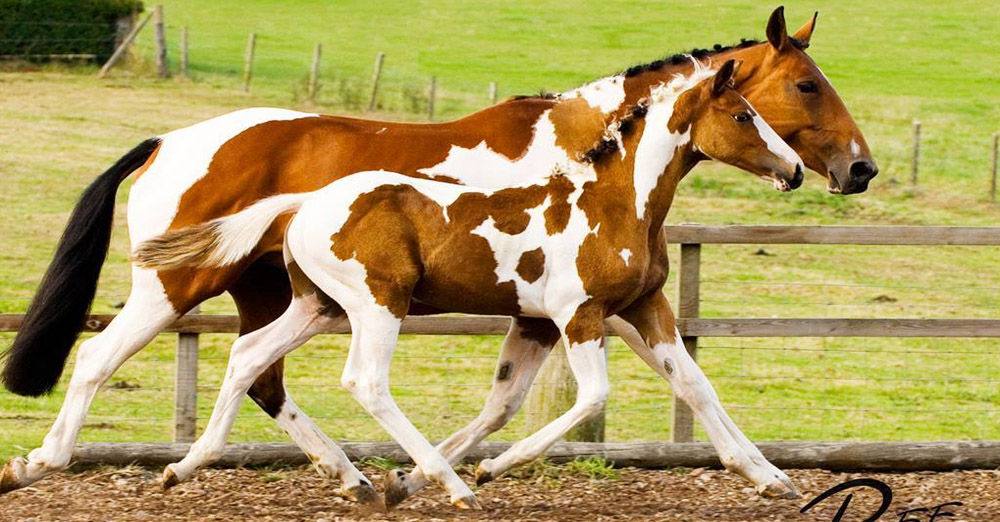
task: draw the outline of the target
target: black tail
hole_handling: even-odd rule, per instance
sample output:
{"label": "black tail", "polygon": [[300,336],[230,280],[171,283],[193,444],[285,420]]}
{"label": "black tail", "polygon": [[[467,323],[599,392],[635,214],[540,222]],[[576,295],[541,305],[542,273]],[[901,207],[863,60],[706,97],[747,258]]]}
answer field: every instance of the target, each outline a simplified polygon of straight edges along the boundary
{"label": "black tail", "polygon": [[59,380],[67,358],[81,330],[95,295],[99,274],[109,248],[117,188],[125,178],[144,164],[160,145],[159,137],[144,141],[120,159],[89,186],[78,201],[59,243],[53,259],[27,311],[23,322],[12,345],[5,355],[6,361],[2,376],[4,386],[13,393],[28,396],[38,396],[50,391]]}

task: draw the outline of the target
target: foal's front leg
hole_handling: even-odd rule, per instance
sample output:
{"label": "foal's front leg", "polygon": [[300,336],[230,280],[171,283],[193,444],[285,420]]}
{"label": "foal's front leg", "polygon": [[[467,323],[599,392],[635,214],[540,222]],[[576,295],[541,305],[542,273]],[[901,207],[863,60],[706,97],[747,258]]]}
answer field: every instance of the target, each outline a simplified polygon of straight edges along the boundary
{"label": "foal's front leg", "polygon": [[630,307],[619,313],[619,317],[636,328],[644,343],[640,343],[626,331],[623,337],[644,361],[671,384],[676,394],[689,405],[706,430],[707,435],[716,449],[723,465],[728,469],[743,476],[754,484],[759,494],[770,497],[795,498],[801,496],[786,474],[770,463],[746,437],[726,413],[714,389],[701,369],[687,351],[677,330],[674,317],[665,296],[658,290],[634,302]]}
{"label": "foal's front leg", "polygon": [[594,307],[587,310],[578,310],[572,318],[559,322],[570,366],[578,384],[577,398],[573,406],[565,413],[535,433],[515,444],[495,459],[485,459],[478,465],[476,472],[477,485],[489,482],[515,466],[535,460],[568,431],[598,414],[602,410],[610,389],[607,371],[607,363],[604,344],[603,311]]}
{"label": "foal's front leg", "polygon": [[[453,465],[458,463],[481,441],[504,426],[519,409],[531,386],[536,374],[559,337],[559,331],[550,320],[534,318],[514,318],[509,331],[502,345],[492,386],[483,409],[475,420],[449,437],[437,446],[438,451]],[[391,507],[401,502],[427,485],[428,481],[418,466],[408,474],[398,469],[387,474],[386,493],[386,504]]]}

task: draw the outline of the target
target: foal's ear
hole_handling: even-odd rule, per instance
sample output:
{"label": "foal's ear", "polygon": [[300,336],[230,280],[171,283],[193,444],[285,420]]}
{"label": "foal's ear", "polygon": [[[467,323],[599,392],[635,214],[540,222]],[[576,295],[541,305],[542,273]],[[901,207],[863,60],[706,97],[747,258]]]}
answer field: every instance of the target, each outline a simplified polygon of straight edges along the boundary
{"label": "foal's ear", "polygon": [[720,95],[730,84],[737,68],[735,60],[731,59],[725,62],[715,75],[713,83],[713,95]]}
{"label": "foal's ear", "polygon": [[769,42],[775,49],[782,50],[788,45],[788,37],[784,14],[784,6],[780,6],[774,10],[769,19],[766,29],[766,35]]}
{"label": "foal's ear", "polygon": [[811,36],[815,28],[816,21],[819,13],[815,11],[813,17],[794,33],[793,37],[801,43],[806,48],[809,44]]}

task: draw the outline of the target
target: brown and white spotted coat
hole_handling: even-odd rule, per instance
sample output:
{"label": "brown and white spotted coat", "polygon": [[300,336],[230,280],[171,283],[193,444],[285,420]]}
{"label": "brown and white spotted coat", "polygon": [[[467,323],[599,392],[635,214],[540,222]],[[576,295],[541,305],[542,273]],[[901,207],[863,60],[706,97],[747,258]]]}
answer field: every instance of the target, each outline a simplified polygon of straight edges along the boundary
{"label": "brown and white spotted coat", "polygon": [[[622,115],[654,86],[691,70],[690,61],[675,57],[592,83],[554,99],[513,99],[452,122],[433,124],[407,124],[318,115],[278,109],[246,109],[159,136],[157,145],[144,148],[145,162],[126,156],[119,164],[128,171],[110,181],[116,184],[131,172],[136,179],[129,198],[127,221],[133,246],[162,233],[233,214],[268,196],[315,190],[359,170],[391,170],[405,175],[490,187],[510,186],[542,172],[539,167],[570,157],[589,140],[560,132],[561,128],[577,128]],[[41,447],[8,463],[0,474],[0,493],[22,487],[66,466],[96,390],[127,360],[180,315],[207,298],[229,291],[237,303],[244,335],[276,319],[292,297],[280,252],[286,219],[281,217],[241,261],[221,267],[154,270],[132,267],[132,291],[123,310],[104,332],[83,342],[61,411]],[[734,82],[761,114],[801,155],[807,165],[829,179],[830,192],[863,192],[875,169],[864,139],[831,85],[804,51],[813,31],[815,18],[789,37],[780,8],[767,23],[768,42],[694,54],[717,61],[736,58],[743,64]],[[508,418],[492,412],[516,410],[526,384],[551,345],[551,326],[517,320],[504,344],[501,364],[531,349],[538,353],[507,381],[497,381],[482,416],[442,445],[456,457]],[[358,484],[358,474],[284,390],[280,360],[251,387],[250,394],[283,427],[325,475],[340,475],[349,490]],[[24,329],[17,335],[4,377],[6,385],[17,393],[36,394],[52,387],[70,349],[72,335],[49,358],[31,343],[43,333]],[[63,310],[68,293],[60,284],[96,286],[98,270],[48,277],[67,268],[53,264],[28,314],[38,316],[40,328],[79,331],[79,316],[54,323],[45,319],[53,311]],[[107,214],[78,237],[64,237],[63,242],[99,242],[101,226],[110,226],[114,192],[91,211]],[[736,441],[753,460],[756,449],[734,428],[720,434],[725,441]],[[17,373],[33,365],[56,367],[43,379]],[[94,295],[84,292],[76,309],[83,315]],[[409,494],[420,488],[420,474],[411,476]],[[76,209],[86,213],[93,204],[86,195]],[[432,308],[413,305],[410,312],[433,313]],[[528,256],[522,269],[530,276],[533,260]],[[27,359],[32,363],[14,365],[11,361]],[[98,267],[104,255],[93,255]]]}
{"label": "brown and white spotted coat", "polygon": [[[730,60],[718,72],[700,69],[654,90],[648,103],[609,133],[621,139],[620,149],[595,156],[593,164],[565,163],[547,177],[507,189],[479,189],[373,170],[349,176],[313,193],[275,196],[209,226],[178,231],[140,246],[135,255],[138,264],[158,269],[177,259],[214,267],[239,259],[278,215],[297,209],[285,235],[286,262],[293,265],[293,286],[319,290],[296,298],[280,319],[234,344],[229,370],[208,428],[184,460],[167,468],[165,480],[180,481],[220,454],[241,397],[262,370],[345,313],[352,326],[352,345],[341,382],[417,462],[423,474],[445,486],[456,506],[476,507],[475,498],[442,456],[415,429],[389,396],[388,369],[399,328],[412,300],[445,311],[550,318],[567,344],[570,363],[580,385],[577,403],[568,413],[477,470],[481,482],[535,458],[570,428],[598,412],[610,389],[602,343],[604,318],[622,312],[647,339],[652,353],[680,345],[668,310],[650,308],[665,281],[667,271],[661,229],[679,180],[700,160],[711,157],[773,180],[779,189],[788,190],[802,184],[802,161],[729,85],[736,65]],[[645,319],[650,310],[660,328],[651,330]],[[319,296],[328,296],[340,307],[333,307]],[[212,242],[190,239],[214,235]],[[778,477],[750,477],[757,482]]]}

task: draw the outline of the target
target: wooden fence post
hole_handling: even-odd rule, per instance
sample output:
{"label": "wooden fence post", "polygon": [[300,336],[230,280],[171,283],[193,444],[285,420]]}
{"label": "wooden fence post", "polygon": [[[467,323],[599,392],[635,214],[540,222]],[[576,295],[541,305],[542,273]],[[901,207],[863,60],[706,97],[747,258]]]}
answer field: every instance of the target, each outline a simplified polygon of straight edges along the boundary
{"label": "wooden fence post", "polygon": [[243,89],[245,92],[249,92],[252,75],[252,66],[254,58],[256,34],[251,32],[248,37],[247,45],[245,53],[244,71],[243,74],[244,84]]}
{"label": "wooden fence post", "polygon": [[428,121],[433,121],[434,119],[435,108],[436,88],[436,76],[432,76],[430,82],[428,94]]}
{"label": "wooden fence post", "polygon": [[180,45],[180,74],[184,77],[189,77],[188,64],[189,57],[188,50],[188,28],[186,25],[182,27]]}
{"label": "wooden fence post", "polygon": [[141,30],[155,14],[151,12],[139,23],[133,27],[132,31],[124,38],[122,42],[112,55],[99,71],[97,75],[98,78],[103,78],[112,67],[123,58],[126,53],[128,48],[135,39]]}
{"label": "wooden fence post", "polygon": [[992,148],[991,180],[991,187],[990,200],[992,203],[996,203],[997,180],[998,172],[998,148],[1000,148],[1000,132],[998,132],[993,135]]}
{"label": "wooden fence post", "polygon": [[[541,429],[571,408],[575,402],[578,386],[569,365],[565,347],[561,340],[555,346],[538,373],[535,383],[526,400],[525,414],[527,435],[533,433]],[[603,410],[599,415],[569,431],[564,438],[568,441],[587,442],[603,442],[605,438],[606,417]]]}
{"label": "wooden fence post", "polygon": [[[175,397],[173,438],[175,442],[193,442],[196,437],[197,405],[197,384],[199,335],[192,333],[179,333],[178,338],[175,371]],[[196,306],[188,314],[198,314],[200,308]]]}
{"label": "wooden fence post", "polygon": [[310,75],[308,91],[308,98],[310,101],[314,101],[318,88],[318,80],[320,65],[322,49],[321,43],[317,43],[314,50],[312,65],[310,71]]}
{"label": "wooden fence post", "polygon": [[[700,260],[701,244],[682,244],[678,294],[678,318],[697,318],[700,314]],[[676,396],[675,392],[673,400],[673,412],[671,432],[673,442],[693,442],[694,420],[692,410]],[[693,359],[697,357],[698,337],[687,336],[682,338],[685,347]]]}
{"label": "wooden fence post", "polygon": [[913,151],[911,171],[911,184],[915,187],[918,183],[918,177],[919,159],[920,145],[921,123],[915,119],[913,122]]}
{"label": "wooden fence post", "polygon": [[169,74],[167,59],[167,52],[163,8],[162,4],[157,4],[154,9],[154,20],[155,34],[156,52],[155,57],[157,74],[158,78],[167,78]]}
{"label": "wooden fence post", "polygon": [[497,82],[490,82],[489,87],[489,94],[490,104],[492,105],[496,104],[497,100]]}
{"label": "wooden fence post", "polygon": [[373,80],[370,101],[368,107],[368,111],[371,111],[375,109],[378,89],[381,73],[385,55],[384,52],[379,52],[376,57],[373,75]]}

